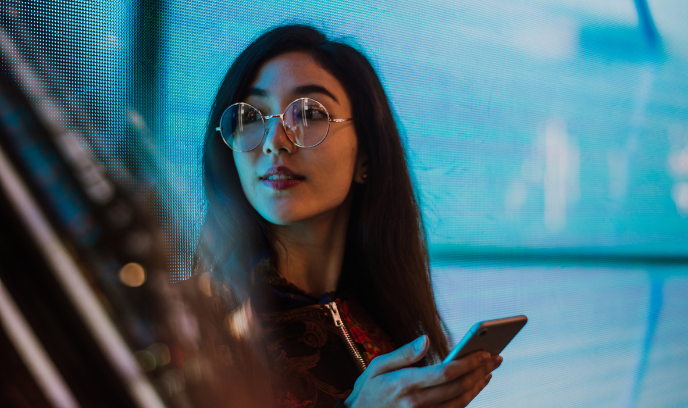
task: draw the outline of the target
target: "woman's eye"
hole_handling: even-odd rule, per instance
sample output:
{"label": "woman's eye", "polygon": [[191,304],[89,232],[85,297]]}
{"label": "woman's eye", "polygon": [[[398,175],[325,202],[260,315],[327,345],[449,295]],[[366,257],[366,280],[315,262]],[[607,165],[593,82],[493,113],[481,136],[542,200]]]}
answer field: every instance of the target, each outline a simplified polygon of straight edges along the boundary
{"label": "woman's eye", "polygon": [[309,106],[304,108],[300,113],[301,117],[312,121],[327,120],[327,114],[322,108],[313,106]]}
{"label": "woman's eye", "polygon": [[259,116],[257,112],[258,111],[249,111],[243,113],[242,118],[243,123],[251,123],[255,122],[259,120]]}

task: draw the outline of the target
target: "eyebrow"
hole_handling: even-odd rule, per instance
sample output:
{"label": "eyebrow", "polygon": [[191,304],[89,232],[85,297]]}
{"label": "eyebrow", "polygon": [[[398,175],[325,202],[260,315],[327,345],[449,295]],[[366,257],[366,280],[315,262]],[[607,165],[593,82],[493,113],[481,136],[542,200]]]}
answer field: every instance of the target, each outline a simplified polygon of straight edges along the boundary
{"label": "eyebrow", "polygon": [[[338,99],[328,90],[322,86],[313,84],[310,84],[297,87],[293,90],[294,94],[300,95],[317,93],[326,95],[332,99],[336,102],[339,103]],[[267,97],[268,95],[266,91],[262,89],[254,87],[250,87],[247,92],[247,96]]]}
{"label": "eyebrow", "polygon": [[250,96],[266,97],[268,96],[266,91],[262,89],[253,87],[249,88],[246,94],[247,97]]}
{"label": "eyebrow", "polygon": [[307,94],[318,93],[326,95],[332,99],[336,102],[339,103],[338,99],[330,92],[325,88],[319,85],[310,84],[306,85],[300,86],[294,89],[294,94]]}

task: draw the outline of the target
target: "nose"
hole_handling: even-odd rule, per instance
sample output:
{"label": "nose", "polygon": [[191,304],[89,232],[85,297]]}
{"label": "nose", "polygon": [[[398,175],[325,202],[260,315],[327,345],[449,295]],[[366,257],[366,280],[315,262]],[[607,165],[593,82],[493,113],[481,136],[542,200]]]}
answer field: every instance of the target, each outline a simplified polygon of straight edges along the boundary
{"label": "nose", "polygon": [[281,115],[273,115],[267,119],[266,124],[267,133],[265,136],[263,146],[263,152],[266,154],[278,154],[283,151],[288,154],[294,153],[296,147],[292,141],[288,138],[283,125],[283,119]]}

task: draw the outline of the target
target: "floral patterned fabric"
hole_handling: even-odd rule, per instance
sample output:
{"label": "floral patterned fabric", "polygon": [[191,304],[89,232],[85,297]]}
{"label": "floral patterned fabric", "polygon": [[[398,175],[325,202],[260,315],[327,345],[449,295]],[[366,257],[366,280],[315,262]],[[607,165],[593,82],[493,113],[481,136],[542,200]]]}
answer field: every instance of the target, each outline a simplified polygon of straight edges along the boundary
{"label": "floral patterned fabric", "polygon": [[341,316],[345,321],[355,342],[361,345],[365,350],[362,354],[367,366],[377,356],[391,352],[396,348],[387,334],[377,326],[357,302],[337,299]]}
{"label": "floral patterned fabric", "polygon": [[301,401],[296,398],[289,392],[287,392],[287,399],[281,400],[277,400],[279,406],[286,408],[298,408],[307,407],[314,403],[308,400],[304,401]]}

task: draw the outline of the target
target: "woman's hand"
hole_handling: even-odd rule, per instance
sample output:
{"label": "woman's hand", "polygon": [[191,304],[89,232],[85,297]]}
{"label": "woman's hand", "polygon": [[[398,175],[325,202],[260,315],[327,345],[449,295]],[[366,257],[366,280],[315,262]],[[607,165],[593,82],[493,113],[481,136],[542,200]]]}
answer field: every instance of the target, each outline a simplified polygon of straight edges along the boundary
{"label": "woman's hand", "polygon": [[466,407],[489,382],[492,376],[491,372],[501,364],[502,356],[491,356],[485,351],[476,352],[448,363],[422,367],[406,367],[422,359],[429,346],[427,336],[423,335],[414,341],[392,352],[375,358],[357,380],[352,392],[344,404],[349,408],[382,408],[387,407],[418,408],[422,407],[445,408]]}

